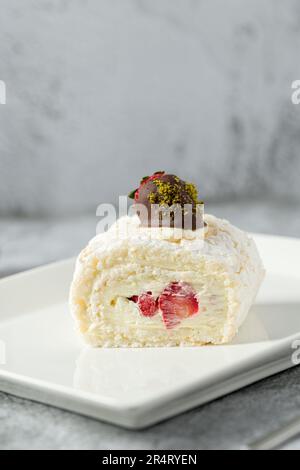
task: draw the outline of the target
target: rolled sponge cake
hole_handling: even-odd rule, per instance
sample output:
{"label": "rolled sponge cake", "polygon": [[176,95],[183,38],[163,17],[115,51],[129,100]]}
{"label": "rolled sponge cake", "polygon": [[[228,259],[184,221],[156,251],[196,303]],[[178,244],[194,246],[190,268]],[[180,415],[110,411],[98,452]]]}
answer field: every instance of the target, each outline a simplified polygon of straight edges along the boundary
{"label": "rolled sponge cake", "polygon": [[[86,342],[97,347],[152,347],[175,346],[196,346],[208,344],[221,344],[229,342],[233,339],[248,313],[264,277],[264,269],[254,241],[244,232],[233,226],[228,222],[209,215],[205,215],[206,229],[192,232],[184,231],[181,238],[174,236],[174,229],[158,229],[141,227],[138,216],[120,218],[107,232],[97,235],[81,253],[78,257],[70,294],[70,307],[78,328]],[[180,290],[191,301],[189,305],[196,308],[192,310],[182,308],[181,297],[175,296],[175,311],[179,310],[184,313],[178,321],[168,323],[168,311],[164,310],[172,305],[172,291]],[[149,294],[156,311],[149,316],[143,314],[137,299],[145,294]]]}

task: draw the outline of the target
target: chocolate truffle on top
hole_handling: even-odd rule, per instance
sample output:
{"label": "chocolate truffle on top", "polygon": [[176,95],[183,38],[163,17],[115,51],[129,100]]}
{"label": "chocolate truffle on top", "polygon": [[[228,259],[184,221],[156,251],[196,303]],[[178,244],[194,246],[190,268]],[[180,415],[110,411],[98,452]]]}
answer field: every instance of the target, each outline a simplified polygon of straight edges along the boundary
{"label": "chocolate truffle on top", "polygon": [[[198,200],[198,192],[195,185],[182,180],[177,176],[160,171],[155,173],[151,176],[147,176],[142,179],[138,188],[128,195],[130,198],[134,199],[136,204],[142,204],[148,209],[147,217],[144,213],[137,211],[143,225],[150,227],[157,226],[168,226],[195,230],[203,227],[203,219],[202,214],[203,202]],[[170,219],[163,217],[164,213],[169,210],[172,206],[176,209],[170,212]],[[157,217],[155,217],[155,210],[156,212]]]}

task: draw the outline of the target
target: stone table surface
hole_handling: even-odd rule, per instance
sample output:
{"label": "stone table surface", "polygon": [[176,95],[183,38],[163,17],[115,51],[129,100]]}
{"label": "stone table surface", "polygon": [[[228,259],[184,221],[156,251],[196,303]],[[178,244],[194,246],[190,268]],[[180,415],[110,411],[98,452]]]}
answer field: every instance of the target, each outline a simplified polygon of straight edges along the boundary
{"label": "stone table surface", "polygon": [[[55,408],[25,400],[0,392],[0,449],[233,449],[246,448],[248,443],[294,418],[300,415],[300,368],[294,368],[171,419],[142,431],[130,431]],[[76,254],[79,250],[94,233],[97,221],[95,216],[88,215],[70,219],[0,219],[0,277],[51,261]],[[243,228],[253,231],[300,237],[300,209],[291,205],[281,206],[274,203],[241,203],[233,205],[228,204],[210,207],[210,212],[229,219]],[[284,447],[291,449],[300,449],[300,436]]]}

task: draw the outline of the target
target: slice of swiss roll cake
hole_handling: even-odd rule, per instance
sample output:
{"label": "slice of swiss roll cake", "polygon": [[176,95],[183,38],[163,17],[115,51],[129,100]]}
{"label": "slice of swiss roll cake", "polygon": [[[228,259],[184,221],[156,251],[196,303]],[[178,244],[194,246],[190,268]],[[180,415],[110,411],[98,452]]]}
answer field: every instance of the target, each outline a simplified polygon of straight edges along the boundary
{"label": "slice of swiss roll cake", "polygon": [[[98,347],[140,347],[193,346],[228,343],[232,340],[249,312],[264,277],[264,269],[254,241],[245,233],[227,222],[210,215],[203,215],[195,186],[184,182],[175,176],[159,172],[142,180],[139,188],[131,194],[135,198],[136,214],[120,218],[109,230],[96,236],[78,257],[70,294],[70,307],[80,333],[89,344]],[[160,215],[170,207],[174,208],[165,219]],[[147,209],[154,207],[154,219],[141,206]]]}

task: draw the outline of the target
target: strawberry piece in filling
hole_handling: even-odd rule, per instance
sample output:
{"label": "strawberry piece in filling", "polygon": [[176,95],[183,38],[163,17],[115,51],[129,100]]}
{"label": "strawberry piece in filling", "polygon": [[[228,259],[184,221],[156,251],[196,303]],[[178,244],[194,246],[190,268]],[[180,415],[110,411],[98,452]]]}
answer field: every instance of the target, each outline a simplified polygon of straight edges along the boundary
{"label": "strawberry piece in filling", "polygon": [[142,315],[146,317],[151,317],[155,315],[158,311],[158,309],[157,300],[152,296],[152,292],[145,292],[147,293],[143,293],[138,296],[136,295],[132,296],[129,300],[130,300],[137,304]]}
{"label": "strawberry piece in filling", "polygon": [[185,319],[194,315],[199,312],[199,306],[195,291],[193,289],[190,284],[183,282],[172,282],[167,286],[158,299],[158,304],[162,314],[162,318],[167,329],[171,329],[179,325],[183,319]]}

